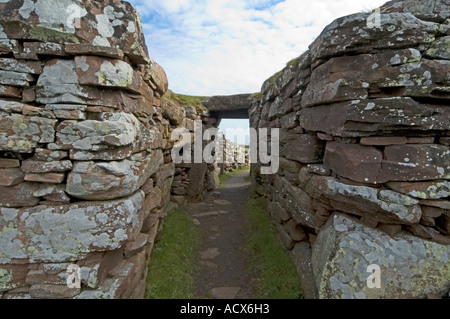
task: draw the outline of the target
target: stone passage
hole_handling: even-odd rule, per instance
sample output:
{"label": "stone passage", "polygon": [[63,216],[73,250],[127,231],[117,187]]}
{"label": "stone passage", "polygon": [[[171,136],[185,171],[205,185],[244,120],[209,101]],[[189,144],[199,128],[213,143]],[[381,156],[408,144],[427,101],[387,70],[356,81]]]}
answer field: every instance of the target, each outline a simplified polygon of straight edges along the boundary
{"label": "stone passage", "polygon": [[[252,166],[253,186],[257,193],[270,199],[270,210],[282,240],[298,267],[307,298],[381,298],[445,296],[450,287],[450,110],[447,105],[450,91],[449,32],[450,2],[442,0],[391,1],[381,8],[378,25],[368,24],[370,13],[360,13],[339,19],[329,25],[304,54],[263,84],[260,94],[210,98],[204,103],[210,110],[180,104],[168,90],[168,82],[164,70],[148,56],[138,14],[130,4],[116,0],[1,0],[0,9],[0,298],[139,298],[143,296],[148,262],[155,238],[168,211],[184,202],[185,196],[199,201],[216,186],[219,172],[229,170],[233,165],[173,163],[172,150],[178,141],[171,138],[175,129],[184,128],[193,135],[195,119],[202,121],[204,129],[218,126],[221,118],[250,118],[252,128],[281,128],[280,171],[274,175],[261,175],[259,163]],[[366,284],[368,265],[378,265],[381,271],[381,289],[371,289]],[[66,284],[69,266],[80,269],[81,287],[70,289]]]}
{"label": "stone passage", "polygon": [[[256,192],[271,199],[269,210],[277,226],[281,239],[297,265],[308,298],[423,298],[428,295],[443,296],[450,292],[450,111],[448,104],[450,94],[449,1],[422,1],[391,1],[381,8],[380,25],[375,27],[367,23],[370,13],[359,13],[338,19],[328,26],[304,54],[263,84],[261,95],[253,99],[250,111],[251,126],[257,128],[280,128],[280,172],[270,176],[259,175],[259,165],[253,165]],[[366,284],[368,266],[373,264],[381,267],[381,289],[370,289]]]}

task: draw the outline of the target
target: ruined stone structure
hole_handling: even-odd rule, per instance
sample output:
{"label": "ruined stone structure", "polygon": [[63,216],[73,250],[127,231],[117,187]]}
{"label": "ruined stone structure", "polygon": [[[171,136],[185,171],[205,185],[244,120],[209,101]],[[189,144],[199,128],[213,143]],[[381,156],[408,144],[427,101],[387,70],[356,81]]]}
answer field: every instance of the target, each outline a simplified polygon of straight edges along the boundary
{"label": "ruined stone structure", "polygon": [[[251,126],[257,128],[280,128],[280,171],[274,175],[259,175],[259,165],[255,165],[252,172],[258,193],[270,199],[269,209],[283,242],[297,266],[307,298],[424,298],[429,294],[441,297],[449,293],[450,285],[450,110],[448,106],[450,82],[449,27],[450,1],[392,1],[381,7],[381,16],[359,13],[338,19],[326,28],[305,53],[264,84],[260,96],[254,98],[250,110]],[[381,267],[381,289],[370,289],[366,284],[368,266],[373,264]],[[373,18],[381,24],[373,25]]]}
{"label": "ruined stone structure", "polygon": [[[231,167],[215,164],[175,164],[170,156],[174,143],[170,134],[179,127],[194,133],[194,120],[202,120],[205,129],[217,126],[222,118],[249,118],[252,128],[280,128],[280,171],[273,175],[260,175],[261,164],[251,165],[255,192],[270,199],[269,209],[283,242],[297,266],[306,298],[382,298],[444,296],[450,289],[450,112],[448,106],[450,79],[449,27],[450,3],[442,0],[392,1],[383,6],[374,26],[368,13],[360,13],[339,19],[329,25],[304,54],[263,84],[260,94],[210,98],[204,102],[210,112],[179,104],[171,99],[164,70],[148,56],[138,14],[130,4],[116,0],[97,1],[77,0],[5,0],[0,5],[0,298],[139,298],[143,296],[150,253],[167,211],[184,203],[186,196],[199,201],[218,184],[217,175]],[[381,289],[370,289],[366,284],[368,265],[380,266],[382,285]],[[67,268],[73,264],[80,268],[81,288],[69,288]]]}

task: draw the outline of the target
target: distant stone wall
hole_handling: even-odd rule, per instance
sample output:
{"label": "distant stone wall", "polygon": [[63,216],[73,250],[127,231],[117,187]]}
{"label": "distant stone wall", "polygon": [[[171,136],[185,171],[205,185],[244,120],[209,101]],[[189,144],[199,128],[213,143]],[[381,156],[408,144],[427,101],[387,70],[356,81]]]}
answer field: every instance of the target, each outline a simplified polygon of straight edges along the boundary
{"label": "distant stone wall", "polygon": [[[161,98],[168,86],[166,75],[161,67],[149,58],[138,15],[130,4],[119,1],[27,1],[16,0],[0,2],[0,262],[0,298],[142,298],[144,293],[148,262],[160,221],[168,206],[175,170],[170,155],[171,148],[170,133],[179,123],[172,117],[177,111],[161,107]],[[81,289],[67,287],[67,269],[72,263],[80,267]]]}
{"label": "distant stone wall", "polygon": [[[359,13],[338,19],[329,25],[301,57],[293,61],[278,75],[270,79],[263,85],[260,97],[255,97],[250,112],[251,126],[257,128],[280,128],[280,171],[274,175],[259,175],[260,165],[253,165],[252,174],[256,192],[270,199],[269,209],[283,242],[298,267],[306,298],[422,298],[432,295],[442,297],[450,292],[450,109],[448,105],[450,96],[449,1],[422,1],[391,1],[381,8],[381,15],[369,20],[370,13]],[[381,289],[370,289],[366,284],[368,266],[373,264],[381,267]],[[367,21],[381,22],[377,27]]]}

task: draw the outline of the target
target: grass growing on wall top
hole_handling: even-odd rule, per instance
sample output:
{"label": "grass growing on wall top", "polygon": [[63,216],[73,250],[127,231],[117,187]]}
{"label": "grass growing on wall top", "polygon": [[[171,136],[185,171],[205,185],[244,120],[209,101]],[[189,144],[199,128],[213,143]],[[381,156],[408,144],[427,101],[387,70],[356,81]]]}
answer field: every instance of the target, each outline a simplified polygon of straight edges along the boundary
{"label": "grass growing on wall top", "polygon": [[177,102],[181,105],[189,105],[195,107],[197,111],[207,111],[207,108],[200,102],[208,98],[207,96],[193,96],[178,94],[171,91],[169,91],[163,96],[173,101]]}
{"label": "grass growing on wall top", "polygon": [[245,214],[249,222],[249,229],[247,241],[246,251],[250,256],[250,260],[251,266],[257,270],[259,274],[256,284],[256,294],[257,298],[266,299],[302,299],[302,290],[299,277],[295,267],[287,252],[277,238],[275,228],[272,224],[271,217],[267,212],[265,200],[261,198],[257,199],[252,199],[247,202]]}
{"label": "grass growing on wall top", "polygon": [[148,299],[189,299],[194,298],[194,281],[193,276],[197,266],[197,259],[195,250],[200,241],[201,233],[198,227],[194,223],[192,218],[187,214],[179,210],[175,210],[167,215],[160,241],[156,243],[152,253],[147,280],[147,287],[145,297]]}

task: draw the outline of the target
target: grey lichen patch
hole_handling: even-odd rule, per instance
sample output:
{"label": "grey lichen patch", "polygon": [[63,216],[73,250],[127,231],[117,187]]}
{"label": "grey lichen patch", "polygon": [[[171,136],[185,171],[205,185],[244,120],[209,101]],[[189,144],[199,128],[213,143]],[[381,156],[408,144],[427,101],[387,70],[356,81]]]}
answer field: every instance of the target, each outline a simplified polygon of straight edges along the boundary
{"label": "grey lichen patch", "polygon": [[[22,6],[19,10],[19,14],[25,19],[29,19],[31,14],[34,12],[39,18],[39,24],[44,28],[64,33],[69,33],[74,34],[76,30],[75,25],[76,21],[87,15],[87,10],[82,6],[82,1],[76,0],[75,1],[69,0],[38,0],[34,2],[30,0],[25,0]],[[55,8],[64,8],[61,10],[55,10]]]}
{"label": "grey lichen patch", "polygon": [[430,48],[426,51],[425,55],[430,58],[437,59],[441,59],[450,60],[450,36],[445,36],[447,37],[440,38],[434,42],[433,43]]}
{"label": "grey lichen patch", "polygon": [[11,284],[11,282],[13,278],[12,273],[6,269],[0,268],[0,292],[5,291],[9,289],[14,288]]}
{"label": "grey lichen patch", "polygon": [[95,73],[98,78],[98,83],[105,86],[122,87],[127,87],[133,83],[133,79],[134,71],[130,65],[122,61],[118,61],[113,64],[112,62],[108,61],[104,61],[101,66],[99,72]]}

